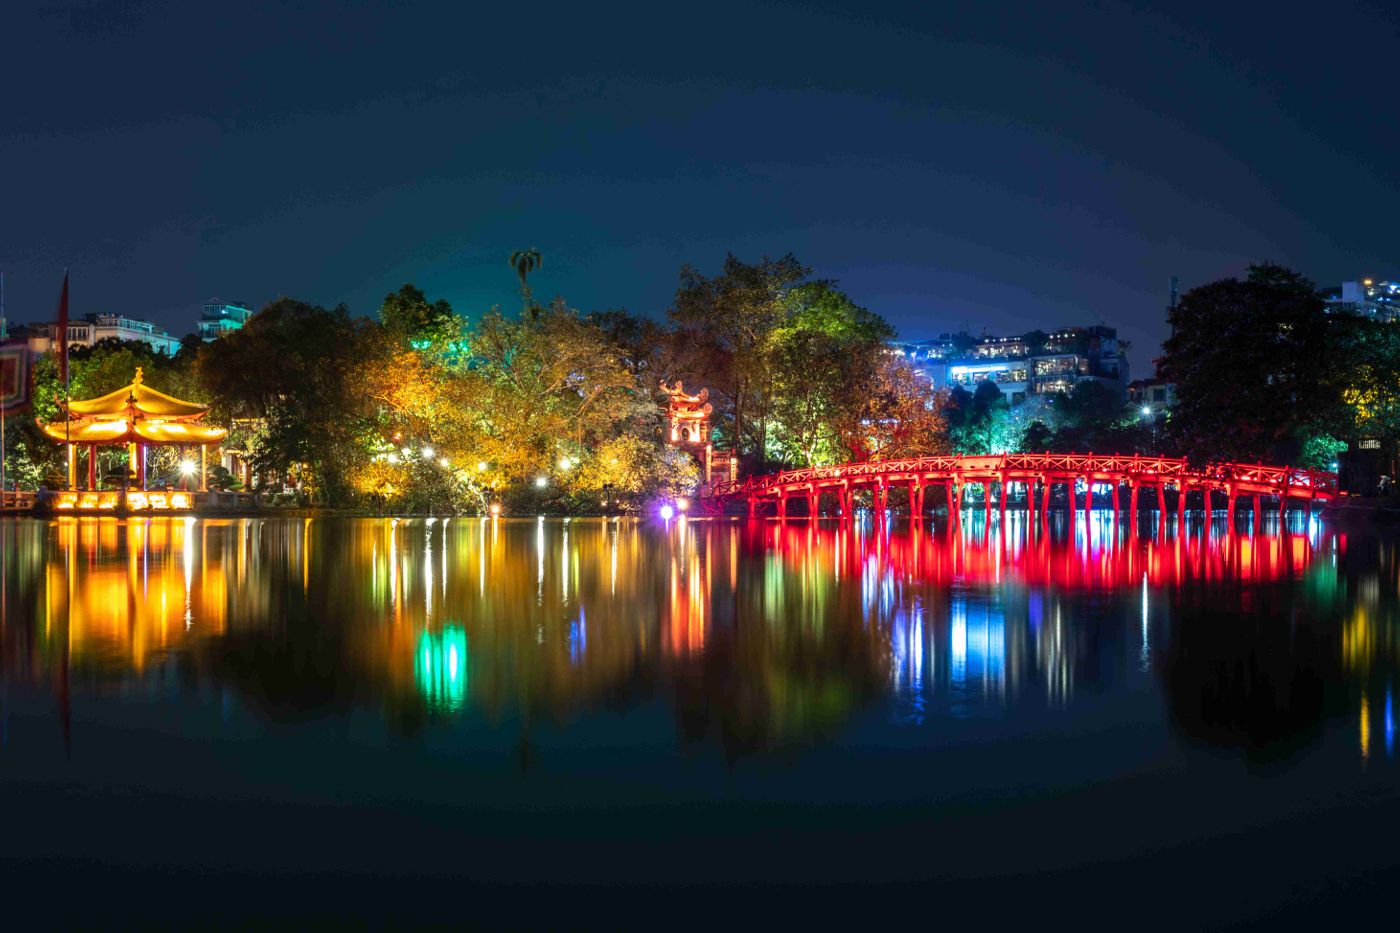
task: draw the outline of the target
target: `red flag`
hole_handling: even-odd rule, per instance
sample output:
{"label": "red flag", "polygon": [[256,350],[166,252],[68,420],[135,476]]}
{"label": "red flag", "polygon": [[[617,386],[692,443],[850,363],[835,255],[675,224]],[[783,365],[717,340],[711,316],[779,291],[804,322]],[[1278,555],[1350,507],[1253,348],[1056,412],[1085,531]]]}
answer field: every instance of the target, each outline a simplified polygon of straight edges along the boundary
{"label": "red flag", "polygon": [[66,387],[68,379],[68,337],[69,315],[69,281],[66,269],[59,303],[57,323],[58,357],[59,374]]}

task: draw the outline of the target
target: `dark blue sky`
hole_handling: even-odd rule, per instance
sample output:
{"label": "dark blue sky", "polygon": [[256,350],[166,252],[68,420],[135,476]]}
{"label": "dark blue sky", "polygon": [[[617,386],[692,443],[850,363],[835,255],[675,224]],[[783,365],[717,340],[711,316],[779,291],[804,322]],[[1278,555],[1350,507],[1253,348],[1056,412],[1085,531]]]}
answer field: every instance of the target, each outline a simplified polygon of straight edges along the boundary
{"label": "dark blue sky", "polygon": [[1188,287],[1272,258],[1328,284],[1360,275],[1398,276],[1393,218],[1400,215],[1393,62],[1400,15],[1382,4],[1201,4],[833,4],[312,4],[105,2],[6,5],[0,13],[0,255],[12,321],[51,318],[64,264],[73,267],[74,313],[114,310],[190,331],[201,300],[216,295],[261,303],[281,293],[372,314],[386,292],[410,280],[469,314],[518,301],[507,254],[533,244],[546,256],[536,289],[586,310],[613,307],[663,314],[683,261],[714,271],[728,249],[747,259],[790,251],[914,339],[964,325],[996,331],[1107,321],[1132,340],[1138,374],[1166,332],[1162,314],[1169,274]]}

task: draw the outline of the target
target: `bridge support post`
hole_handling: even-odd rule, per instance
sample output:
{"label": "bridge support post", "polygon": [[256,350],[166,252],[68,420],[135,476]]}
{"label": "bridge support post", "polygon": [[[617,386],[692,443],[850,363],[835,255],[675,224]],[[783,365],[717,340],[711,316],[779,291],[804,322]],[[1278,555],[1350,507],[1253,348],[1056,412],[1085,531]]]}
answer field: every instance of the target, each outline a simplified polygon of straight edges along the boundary
{"label": "bridge support post", "polygon": [[1262,494],[1255,493],[1252,498],[1251,521],[1251,530],[1254,536],[1258,536],[1261,526],[1261,514],[1264,503],[1264,498]]}
{"label": "bridge support post", "polygon": [[1281,533],[1287,533],[1287,514],[1288,492],[1286,487],[1281,487],[1279,494],[1279,517]]}
{"label": "bridge support post", "polygon": [[1117,520],[1121,511],[1120,502],[1120,482],[1116,477],[1112,483],[1111,498],[1112,508],[1114,515],[1114,519]]}
{"label": "bridge support post", "polygon": [[1229,484],[1226,489],[1227,499],[1227,523],[1232,534],[1234,530],[1235,522],[1236,502],[1237,498],[1233,484]]}
{"label": "bridge support post", "polygon": [[1212,489],[1207,485],[1203,487],[1203,508],[1208,529],[1213,516]]}
{"label": "bridge support post", "polygon": [[914,517],[922,518],[924,514],[924,495],[925,487],[924,482],[920,481],[910,485],[911,507],[911,511]]}
{"label": "bridge support post", "polygon": [[1051,497],[1052,484],[1048,477],[1041,476],[1041,510],[1042,518],[1047,519],[1049,514]]}
{"label": "bridge support post", "polygon": [[1085,514],[1086,518],[1092,517],[1093,503],[1093,487],[1094,483],[1092,477],[1085,477],[1086,492],[1085,499]]}
{"label": "bridge support post", "polygon": [[1007,507],[1008,495],[1008,484],[1003,474],[1000,480],[1000,511],[1003,521]]}
{"label": "bridge support post", "polygon": [[747,498],[747,516],[750,520],[756,518],[757,514],[758,500],[756,496],[750,495]]}
{"label": "bridge support post", "polygon": [[984,509],[984,514],[986,522],[990,524],[992,505],[992,484],[990,480],[985,480],[982,484],[983,489]]}
{"label": "bridge support post", "polygon": [[778,506],[778,518],[785,521],[787,517],[787,491],[784,489],[779,491]]}
{"label": "bridge support post", "polygon": [[807,494],[809,518],[814,519],[819,518],[820,491],[813,485],[811,485]]}
{"label": "bridge support post", "polygon": [[888,488],[882,476],[875,490],[874,501],[874,505],[878,520],[884,520],[888,505]]}
{"label": "bridge support post", "polygon": [[1187,498],[1188,487],[1184,481],[1179,481],[1177,485],[1178,495],[1177,502],[1178,524],[1179,529],[1184,527],[1186,514]]}
{"label": "bridge support post", "polygon": [[1139,485],[1136,479],[1129,479],[1130,496],[1129,515],[1129,520],[1136,525],[1139,507]]}
{"label": "bridge support post", "polygon": [[838,508],[841,519],[850,519],[852,516],[852,507],[849,481],[847,480],[837,489],[838,503]]}

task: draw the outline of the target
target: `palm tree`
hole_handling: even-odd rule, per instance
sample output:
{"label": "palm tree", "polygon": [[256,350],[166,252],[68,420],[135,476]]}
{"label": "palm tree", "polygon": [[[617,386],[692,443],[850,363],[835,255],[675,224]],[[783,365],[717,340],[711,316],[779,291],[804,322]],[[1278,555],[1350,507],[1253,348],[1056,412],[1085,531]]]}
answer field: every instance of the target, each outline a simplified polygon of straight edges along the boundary
{"label": "palm tree", "polygon": [[536,248],[532,247],[530,249],[514,251],[510,256],[509,263],[515,270],[520,280],[522,296],[525,308],[529,309],[533,303],[531,293],[528,284],[528,275],[542,266],[542,256]]}

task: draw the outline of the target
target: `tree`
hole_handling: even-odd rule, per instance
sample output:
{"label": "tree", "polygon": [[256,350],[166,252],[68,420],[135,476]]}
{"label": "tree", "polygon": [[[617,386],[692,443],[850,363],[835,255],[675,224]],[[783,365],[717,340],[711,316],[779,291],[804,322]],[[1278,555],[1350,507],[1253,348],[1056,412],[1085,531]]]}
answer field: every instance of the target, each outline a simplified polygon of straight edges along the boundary
{"label": "tree", "polygon": [[895,333],[882,318],[857,305],[827,281],[794,287],[786,299],[785,320],[772,330],[763,362],[767,378],[772,429],[766,432],[771,454],[806,465],[835,462],[846,457],[840,429],[853,415],[869,409],[872,393],[888,392],[890,387],[878,378],[888,356],[885,344]]}
{"label": "tree", "polygon": [[680,284],[669,315],[673,325],[682,331],[681,339],[709,349],[704,356],[711,369],[698,375],[698,383],[709,387],[730,421],[728,435],[737,453],[752,452],[763,458],[766,450],[766,434],[771,372],[765,367],[765,356],[772,333],[786,318],[785,298],[792,287],[811,273],[790,253],[776,260],[765,257],[750,266],[729,254],[719,275],[707,278],[688,265],[681,269]]}
{"label": "tree", "polygon": [[534,305],[531,291],[528,284],[528,275],[542,267],[542,255],[536,248],[532,248],[513,251],[509,258],[509,263],[516,272],[520,282],[524,310],[530,310]]}
{"label": "tree", "polygon": [[848,408],[843,414],[840,424],[842,438],[851,460],[880,460],[947,453],[950,449],[945,393],[935,389],[927,377],[917,372],[903,359],[886,353],[872,370],[858,397],[859,403]]}
{"label": "tree", "polygon": [[380,310],[380,319],[385,329],[407,342],[420,346],[429,345],[443,345],[458,338],[461,330],[461,323],[446,300],[428,301],[424,292],[410,284],[405,284],[397,291],[386,296]]}
{"label": "tree", "polygon": [[961,454],[986,454],[995,452],[994,431],[997,421],[1009,406],[1005,397],[995,382],[984,380],[977,384],[976,390],[970,393],[960,386],[955,388],[944,399],[942,405],[952,448]]}
{"label": "tree", "polygon": [[1245,280],[1226,278],[1188,291],[1168,315],[1173,329],[1160,364],[1161,375],[1175,384],[1178,403],[1170,423],[1175,438],[1193,461],[1227,460],[1293,462],[1310,430],[1338,408],[1338,388],[1328,377],[1329,327],[1323,300],[1314,285],[1297,273],[1273,264],[1252,265]]}
{"label": "tree", "polygon": [[364,323],[353,321],[344,305],[330,309],[287,298],[279,298],[268,304],[243,327],[205,346],[197,361],[198,373],[213,403],[215,418],[254,420],[247,430],[253,466],[260,472],[274,472],[284,477],[304,471],[320,483],[333,502],[350,492],[349,477],[365,450],[364,435],[369,425],[362,397],[354,392],[346,378],[354,366],[365,364]]}

